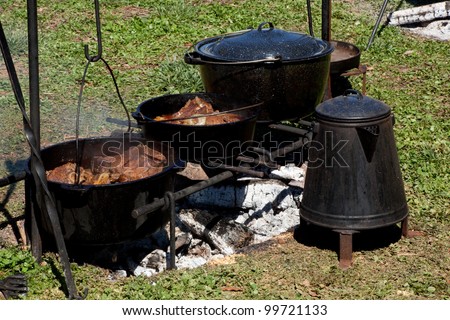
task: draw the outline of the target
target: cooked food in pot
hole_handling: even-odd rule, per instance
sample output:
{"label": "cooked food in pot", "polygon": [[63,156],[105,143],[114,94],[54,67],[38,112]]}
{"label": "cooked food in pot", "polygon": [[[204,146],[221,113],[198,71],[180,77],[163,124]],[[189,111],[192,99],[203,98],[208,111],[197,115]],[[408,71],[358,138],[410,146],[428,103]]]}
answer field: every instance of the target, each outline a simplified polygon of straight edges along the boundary
{"label": "cooked food in pot", "polygon": [[[188,100],[186,104],[178,111],[172,114],[165,115],[159,116],[154,118],[155,121],[166,121],[170,120],[170,123],[176,124],[189,125],[214,125],[227,123],[242,120],[242,117],[237,114],[233,113],[224,113],[213,115],[219,111],[215,111],[210,103],[196,96],[195,98]],[[201,115],[208,115],[204,117]]]}
{"label": "cooked food in pot", "polygon": [[[79,183],[83,185],[98,185],[119,183],[132,181],[142,179],[156,174],[162,171],[167,163],[166,157],[161,153],[142,144],[137,145],[139,146],[131,147],[120,154],[113,156],[98,156],[92,157],[90,164],[90,168],[80,167],[80,176]],[[76,164],[73,162],[68,162],[64,164],[46,172],[48,181],[70,184],[75,184],[76,180]]]}

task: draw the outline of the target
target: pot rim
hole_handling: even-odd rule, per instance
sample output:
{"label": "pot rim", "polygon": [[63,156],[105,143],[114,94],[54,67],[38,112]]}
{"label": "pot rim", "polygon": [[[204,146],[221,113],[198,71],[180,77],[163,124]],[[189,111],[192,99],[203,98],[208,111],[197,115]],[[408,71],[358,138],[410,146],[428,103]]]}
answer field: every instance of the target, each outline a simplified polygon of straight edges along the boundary
{"label": "pot rim", "polygon": [[[164,95],[148,99],[140,103],[137,108],[135,112],[132,113],[133,118],[137,121],[139,125],[156,124],[174,128],[181,127],[196,130],[200,128],[219,128],[231,125],[231,124],[240,123],[253,120],[257,118],[260,112],[259,104],[255,104],[255,107],[247,110],[236,111],[236,113],[244,114],[244,118],[240,120],[228,123],[208,125],[195,125],[181,124],[171,123],[170,121],[164,122],[157,121],[147,116],[141,112],[142,107],[147,104],[166,98],[173,98],[185,95],[187,99],[191,99],[193,97],[198,96],[202,98],[214,98],[213,93],[198,92],[196,93],[188,93],[172,94]],[[218,95],[226,99],[228,98],[222,95]],[[230,112],[233,112],[233,109],[230,109]]]}
{"label": "pot rim", "polygon": [[[48,179],[47,183],[50,185],[58,186],[62,189],[72,191],[81,191],[86,192],[90,190],[101,189],[108,189],[119,188],[132,185],[159,178],[159,177],[167,174],[174,170],[180,169],[185,167],[185,162],[177,157],[174,149],[168,145],[166,145],[170,154],[169,157],[169,163],[164,167],[162,171],[156,174],[143,178],[125,182],[120,182],[111,184],[87,185],[82,184],[78,185],[53,181]],[[46,147],[41,150],[41,153],[48,151],[54,148],[58,148],[64,145],[74,144],[76,140],[69,140],[63,142],[57,143]],[[111,137],[92,137],[86,138],[79,139],[79,142],[102,140],[119,140],[119,138]],[[151,140],[144,138],[133,138],[133,140],[140,141],[146,143]],[[153,143],[162,144],[160,141],[152,141]]]}

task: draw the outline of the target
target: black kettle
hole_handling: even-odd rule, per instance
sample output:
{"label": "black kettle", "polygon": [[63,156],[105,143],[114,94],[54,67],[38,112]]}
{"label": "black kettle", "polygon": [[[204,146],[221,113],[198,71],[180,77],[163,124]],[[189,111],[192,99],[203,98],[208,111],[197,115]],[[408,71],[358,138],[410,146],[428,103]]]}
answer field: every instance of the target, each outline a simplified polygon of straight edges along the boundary
{"label": "black kettle", "polygon": [[354,90],[347,90],[344,95],[327,100],[318,105],[315,110],[316,120],[313,138],[310,145],[308,155],[308,166],[300,212],[301,218],[316,225],[339,230],[362,230],[388,226],[404,220],[409,215],[393,130],[394,118],[389,107],[384,103],[366,96]]}

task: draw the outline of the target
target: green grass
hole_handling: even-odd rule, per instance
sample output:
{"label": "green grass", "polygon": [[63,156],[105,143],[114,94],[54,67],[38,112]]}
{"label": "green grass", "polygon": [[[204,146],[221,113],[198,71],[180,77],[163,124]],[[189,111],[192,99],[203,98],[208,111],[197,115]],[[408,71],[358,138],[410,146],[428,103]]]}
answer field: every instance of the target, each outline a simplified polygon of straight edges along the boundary
{"label": "green grass", "polygon": [[[332,38],[354,43],[362,49],[361,62],[367,65],[367,95],[385,102],[392,108],[396,121],[394,128],[410,213],[411,228],[422,231],[425,236],[400,240],[388,246],[371,250],[359,250],[354,253],[354,266],[346,272],[338,268],[336,252],[330,249],[304,245],[287,236],[267,247],[238,257],[233,264],[167,272],[151,278],[133,277],[115,279],[110,271],[89,265],[72,265],[78,289],[89,288],[88,299],[450,299],[450,261],[449,252],[450,226],[450,194],[448,184],[450,180],[450,89],[448,60],[450,43],[423,39],[392,27],[382,27],[369,51],[365,48],[381,5],[379,1],[332,1]],[[263,21],[272,21],[277,28],[307,32],[306,9],[303,1],[240,0],[204,1],[100,0],[103,38],[103,55],[113,69],[127,107],[132,112],[141,101],[163,94],[200,91],[202,87],[197,68],[184,64],[183,55],[195,42],[210,36],[256,26]],[[96,51],[96,37],[92,1],[60,1],[40,0],[39,4],[42,140],[44,145],[59,142],[74,135],[76,107],[80,82],[85,62],[83,47],[87,43],[93,55]],[[0,250],[0,277],[22,270],[30,280],[30,291],[25,299],[65,299],[59,260],[52,254],[46,254],[42,264],[35,263],[29,251],[9,246]],[[108,73],[99,61],[91,66],[84,95],[81,123],[82,135],[101,135],[118,128],[103,121],[109,116],[125,119]],[[24,167],[28,149],[22,131],[21,117],[10,90],[2,61],[0,67],[0,150],[0,177]],[[27,75],[26,2],[17,0],[2,0],[0,7],[1,19],[7,33],[24,93],[28,90]],[[4,228],[9,222],[7,215],[20,218],[23,214],[23,183],[14,187],[0,189],[1,212],[0,225]],[[320,35],[320,1],[313,1],[315,34]],[[362,77],[351,77],[351,81],[356,90],[361,88]],[[395,10],[399,2],[389,2],[387,12]],[[226,291],[225,287],[237,287],[238,291]],[[402,7],[411,6],[410,2],[402,2]]]}

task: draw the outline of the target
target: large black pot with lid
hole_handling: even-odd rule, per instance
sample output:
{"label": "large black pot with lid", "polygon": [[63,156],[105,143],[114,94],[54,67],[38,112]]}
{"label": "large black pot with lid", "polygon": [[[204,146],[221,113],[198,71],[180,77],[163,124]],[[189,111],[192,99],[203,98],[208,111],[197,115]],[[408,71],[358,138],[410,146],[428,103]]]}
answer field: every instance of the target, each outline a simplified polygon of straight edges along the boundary
{"label": "large black pot with lid", "polygon": [[333,47],[327,42],[302,33],[286,31],[275,28],[271,22],[264,22],[259,25],[257,29],[250,29],[204,39],[193,46],[195,51],[185,54],[185,62],[194,65],[199,65],[201,78],[206,91],[224,94],[239,99],[250,100],[255,103],[264,102],[259,120],[283,120],[301,117],[312,114],[316,105],[321,101],[327,82],[330,64],[330,58]]}
{"label": "large black pot with lid", "polygon": [[339,230],[362,230],[388,226],[404,220],[408,216],[408,211],[393,130],[393,117],[390,107],[383,103],[349,89],[344,95],[325,101],[317,106],[315,114],[317,119],[314,136],[309,149],[308,167],[305,179],[305,184],[300,214],[303,219],[317,225]]}

